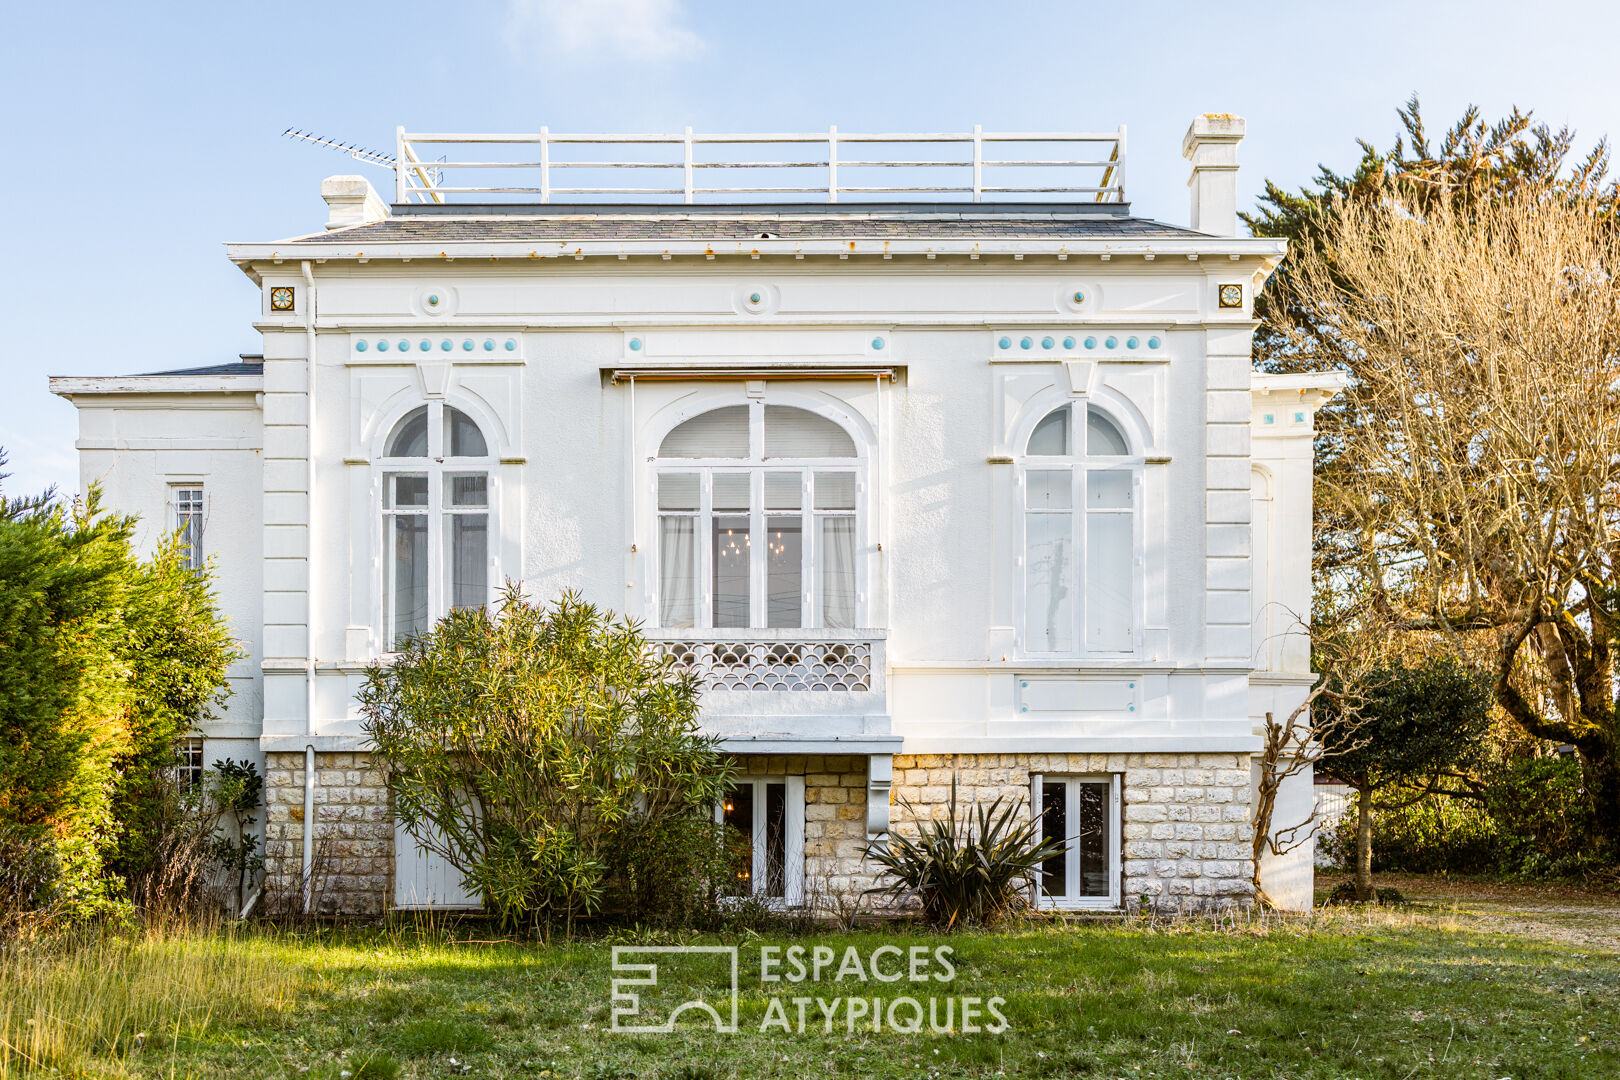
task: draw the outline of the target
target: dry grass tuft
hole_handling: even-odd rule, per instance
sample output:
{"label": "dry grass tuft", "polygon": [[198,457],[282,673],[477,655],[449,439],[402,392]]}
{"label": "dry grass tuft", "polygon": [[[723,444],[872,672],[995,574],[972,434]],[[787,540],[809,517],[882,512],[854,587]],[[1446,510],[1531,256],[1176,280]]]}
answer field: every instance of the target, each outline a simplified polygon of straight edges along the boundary
{"label": "dry grass tuft", "polygon": [[0,947],[0,1080],[40,1071],[76,1075],[92,1069],[103,1076],[108,1063],[130,1064],[133,1055],[171,1055],[182,1040],[191,1040],[217,1023],[266,1021],[293,999],[294,973],[272,957],[272,942],[249,935],[183,929],[154,932],[137,941],[107,936],[66,941],[43,940]]}

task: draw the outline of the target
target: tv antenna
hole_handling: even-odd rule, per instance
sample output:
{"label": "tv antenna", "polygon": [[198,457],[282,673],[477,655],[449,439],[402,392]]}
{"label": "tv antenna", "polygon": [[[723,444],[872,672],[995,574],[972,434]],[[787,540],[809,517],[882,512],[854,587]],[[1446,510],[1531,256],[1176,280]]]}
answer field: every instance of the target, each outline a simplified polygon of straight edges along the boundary
{"label": "tv antenna", "polygon": [[283,131],[283,136],[346,153],[355,160],[391,170],[395,170],[397,162],[394,157],[383,154],[355,145],[323,137],[299,129],[289,128]]}

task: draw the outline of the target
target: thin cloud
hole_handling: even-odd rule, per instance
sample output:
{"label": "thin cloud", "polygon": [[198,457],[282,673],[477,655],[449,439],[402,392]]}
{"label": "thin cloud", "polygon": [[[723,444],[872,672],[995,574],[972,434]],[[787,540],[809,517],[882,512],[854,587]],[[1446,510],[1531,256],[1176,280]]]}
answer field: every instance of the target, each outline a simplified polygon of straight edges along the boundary
{"label": "thin cloud", "polygon": [[562,54],[580,56],[614,55],[622,59],[664,60],[699,51],[705,46],[701,37],[686,25],[687,14],[680,0],[510,0],[511,25],[526,45],[536,44]]}

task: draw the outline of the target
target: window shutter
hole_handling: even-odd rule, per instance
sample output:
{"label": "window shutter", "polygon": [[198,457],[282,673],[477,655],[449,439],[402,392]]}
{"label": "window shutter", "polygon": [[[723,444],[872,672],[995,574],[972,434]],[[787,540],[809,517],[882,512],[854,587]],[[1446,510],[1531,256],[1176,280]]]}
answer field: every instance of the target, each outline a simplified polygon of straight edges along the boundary
{"label": "window shutter", "polygon": [[678,425],[666,436],[660,448],[659,456],[666,458],[747,458],[749,454],[749,407],[744,405],[724,407],[705,412]]}
{"label": "window shutter", "polygon": [[764,411],[764,453],[767,458],[853,458],[856,453],[853,441],[847,432],[833,421],[807,410],[786,406],[766,405]]}

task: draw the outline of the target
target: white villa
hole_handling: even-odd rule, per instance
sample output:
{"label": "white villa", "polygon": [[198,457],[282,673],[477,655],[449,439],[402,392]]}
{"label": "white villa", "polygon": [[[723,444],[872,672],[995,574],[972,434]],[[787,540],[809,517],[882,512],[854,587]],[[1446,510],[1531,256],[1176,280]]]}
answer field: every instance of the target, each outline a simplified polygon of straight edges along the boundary
{"label": "white villa", "polygon": [[[262,357],[125,377],[53,377],[50,388],[78,406],[82,481],[102,483],[109,506],[141,515],[144,543],[177,526],[216,568],[221,603],[246,648],[224,716],[199,732],[202,759],[254,759],[266,771],[266,889],[294,896],[318,873],[317,908],[338,914],[468,904],[458,879],[395,827],[353,700],[366,668],[453,606],[485,604],[507,578],[544,600],[567,588],[634,618],[705,683],[704,719],[746,776],[725,813],[753,837],[753,889],[792,904],[813,887],[856,888],[873,876],[862,848],[909,812],[936,812],[957,780],[964,799],[1016,793],[1069,848],[1043,874],[1043,902],[1060,907],[1203,906],[1246,901],[1251,892],[1251,762],[1262,717],[1291,711],[1310,686],[1307,644],[1296,620],[1310,610],[1311,450],[1315,410],[1339,388],[1333,376],[1262,376],[1251,369],[1252,304],[1286,245],[1235,234],[1239,117],[1203,115],[1186,132],[1191,210],[1187,227],[1134,216],[1125,196],[1125,133],[739,136],[398,135],[392,203],[358,175],[327,179],[325,228],[286,239],[228,244],[228,257],[262,289]],[[1291,907],[1311,903],[1310,845],[1264,864],[1267,893]],[[1284,788],[1275,825],[1296,826],[1312,812],[1309,771]]]}

